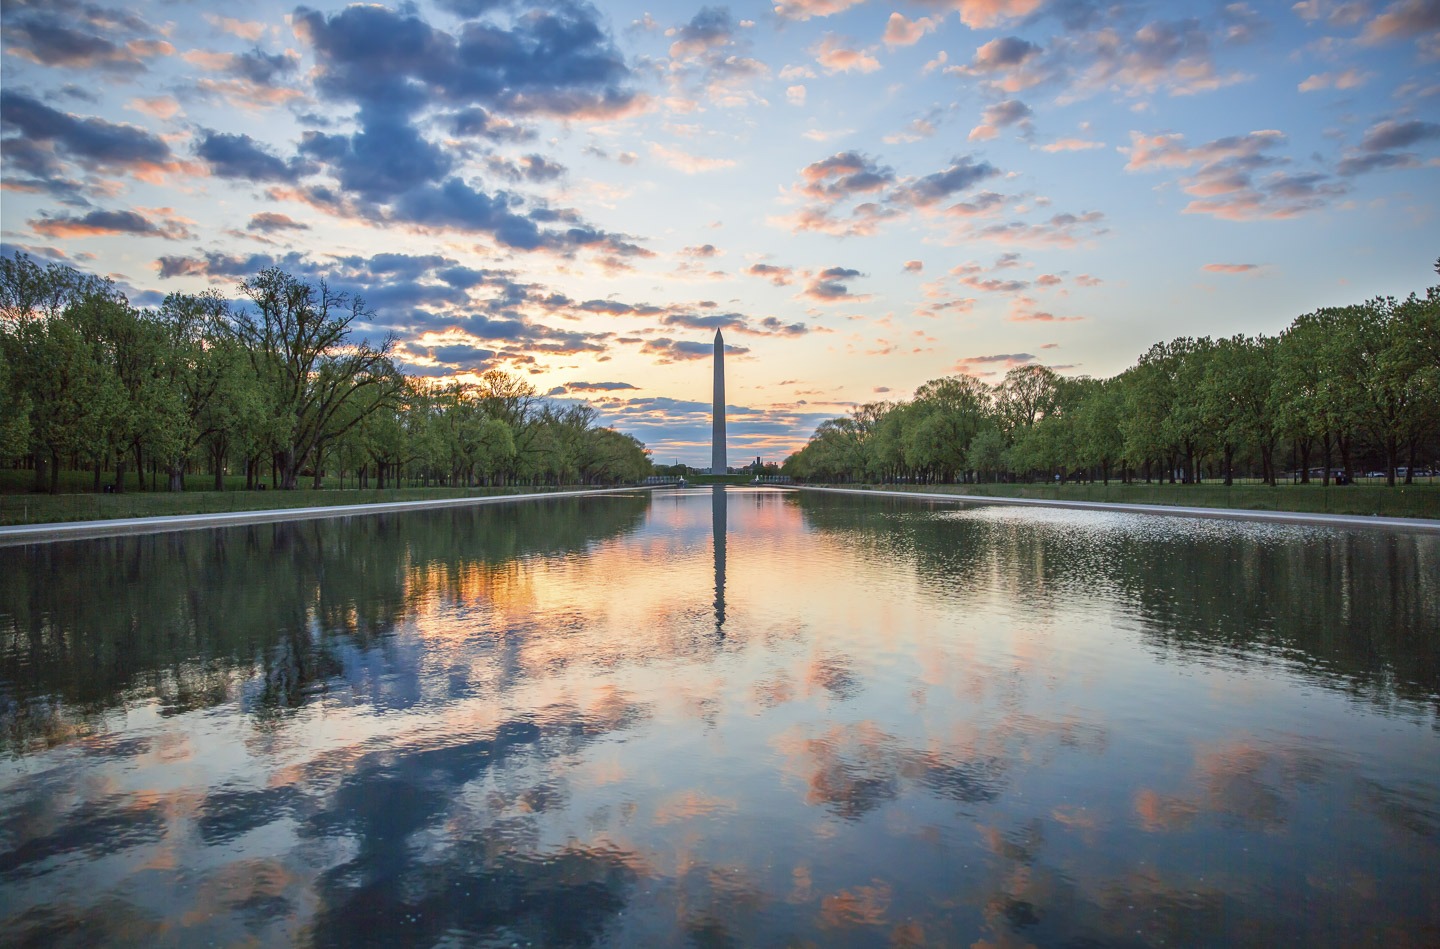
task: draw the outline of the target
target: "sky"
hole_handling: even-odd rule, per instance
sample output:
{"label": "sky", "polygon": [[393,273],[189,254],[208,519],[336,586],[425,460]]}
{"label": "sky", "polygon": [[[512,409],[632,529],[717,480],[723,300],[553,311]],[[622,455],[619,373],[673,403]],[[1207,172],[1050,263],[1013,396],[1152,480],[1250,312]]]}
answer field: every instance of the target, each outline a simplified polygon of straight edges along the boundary
{"label": "sky", "polygon": [[709,5],[453,0],[385,5],[0,0],[0,155],[3,249],[109,276],[140,306],[212,288],[240,300],[239,282],[270,265],[363,297],[373,316],[360,329],[373,339],[394,334],[396,361],[410,374],[467,381],[493,367],[521,376],[549,397],[590,401],[606,422],[643,440],[659,463],[709,464],[712,338],[725,333],[730,463],[784,460],[820,423],[870,401],[908,399],[924,381],[963,371],[993,383],[1015,365],[1044,364],[1065,375],[1114,376],[1158,340],[1279,332],[1301,312],[1424,289],[1440,251],[1440,0],[1272,3],[1093,3],[1086,0],[830,0]]}

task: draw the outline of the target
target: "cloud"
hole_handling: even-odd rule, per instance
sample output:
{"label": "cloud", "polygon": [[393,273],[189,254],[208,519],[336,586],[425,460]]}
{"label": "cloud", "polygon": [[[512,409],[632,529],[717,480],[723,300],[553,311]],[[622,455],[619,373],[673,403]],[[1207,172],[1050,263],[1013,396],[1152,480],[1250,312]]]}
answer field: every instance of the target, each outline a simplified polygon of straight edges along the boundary
{"label": "cloud", "polygon": [[252,216],[247,226],[247,230],[256,231],[268,234],[286,230],[309,230],[309,225],[296,221],[284,214],[273,212],[261,212]]}
{"label": "cloud", "polygon": [[770,75],[769,66],[747,55],[749,43],[745,33],[746,20],[737,25],[725,7],[703,7],[687,24],[667,30],[665,35],[674,39],[669,49],[668,77],[672,87],[672,109],[684,102],[684,110],[689,111],[700,94],[721,107],[739,107],[755,102],[765,102],[751,89],[755,82]]}
{"label": "cloud", "polygon": [[792,268],[760,263],[751,265],[745,269],[744,273],[766,279],[776,286],[786,286],[793,282],[794,272]]}
{"label": "cloud", "polygon": [[440,180],[452,169],[453,161],[447,151],[423,138],[415,128],[402,119],[388,115],[375,117],[352,136],[330,135],[308,130],[303,136],[299,152],[308,159],[328,166],[344,190],[371,202],[385,202],[412,189],[416,185]]}
{"label": "cloud", "polygon": [[823,303],[848,302],[861,302],[870,298],[869,296],[852,294],[847,284],[851,280],[864,276],[860,271],[851,268],[831,267],[814,274],[799,296]]}
{"label": "cloud", "polygon": [[401,13],[377,6],[353,5],[331,15],[302,8],[293,15],[294,30],[313,50],[316,63],[315,86],[327,99],[358,102],[364,119],[383,114],[409,114],[434,105],[481,106],[513,115],[539,114],[563,118],[614,118],[631,112],[638,105],[636,93],[628,87],[631,71],[598,20],[598,12],[586,4],[572,3],[528,10],[507,25],[477,19],[464,22],[455,35],[433,28],[410,9]]}
{"label": "cloud", "polygon": [[223,133],[201,128],[196,148],[196,156],[206,162],[212,174],[222,177],[245,179],[253,182],[274,181],[292,182],[314,170],[314,165],[296,158],[287,162],[270,153],[248,135]]}
{"label": "cloud", "polygon": [[1298,91],[1305,93],[1332,88],[1343,90],[1361,87],[1376,75],[1352,68],[1339,73],[1325,73],[1315,74],[1298,84]]}
{"label": "cloud", "polygon": [[934,117],[926,116],[917,118],[908,123],[901,131],[884,136],[883,141],[888,144],[904,144],[920,141],[931,137],[938,131]]}
{"label": "cloud", "polygon": [[696,56],[714,48],[730,45],[733,41],[735,28],[727,8],[702,7],[687,24],[666,31],[665,36],[674,38],[668,52],[672,59],[681,59]]}
{"label": "cloud", "polygon": [[708,243],[702,245],[685,247],[679,252],[684,256],[697,259],[707,259],[719,256],[723,253],[712,244]]}
{"label": "cloud", "polygon": [[1010,99],[991,105],[984,110],[981,124],[972,129],[968,136],[970,141],[983,141],[998,137],[1000,129],[1016,125],[1024,132],[1028,134],[1031,126],[1029,120],[1034,112],[1020,100]]}
{"label": "cloud", "polygon": [[1260,265],[1249,263],[1211,263],[1203,266],[1203,270],[1214,273],[1233,274],[1238,274],[1258,270]]}
{"label": "cloud", "polygon": [[204,78],[197,81],[196,86],[200,91],[218,96],[233,106],[250,111],[267,109],[303,98],[303,93],[287,82],[298,74],[300,60],[294,51],[270,54],[257,49],[239,54],[201,50],[190,50],[181,56],[188,64],[225,77],[220,79]]}
{"label": "cloud", "polygon": [[997,374],[1001,371],[1035,362],[1036,356],[1029,353],[1002,353],[961,358],[955,364],[956,371],[976,376]]}
{"label": "cloud", "polygon": [[1020,37],[1007,36],[993,39],[980,46],[969,64],[943,67],[946,74],[984,79],[993,89],[1012,94],[1040,84],[1056,76],[1055,70],[1043,65],[1043,48]]}
{"label": "cloud", "polygon": [[161,216],[158,222],[135,211],[111,211],[95,210],[78,217],[69,215],[43,216],[28,222],[35,233],[54,238],[77,238],[123,234],[138,237],[159,237],[170,240],[191,238],[192,234],[183,222]]}
{"label": "cloud", "polygon": [[781,18],[801,21],[817,17],[826,17],[846,10],[865,2],[865,0],[785,0],[785,2],[775,4],[774,11]]}
{"label": "cloud", "polygon": [[523,142],[532,140],[537,136],[534,131],[503,117],[494,115],[479,106],[471,106],[444,115],[440,121],[451,135],[466,138],[483,138],[497,142]]}
{"label": "cloud", "polygon": [[1311,23],[1323,22],[1336,27],[1345,27],[1357,25],[1371,16],[1372,11],[1368,2],[1336,2],[1336,0],[1300,0],[1290,7],[1301,19]]}
{"label": "cloud", "polygon": [[1074,80],[1079,91],[1086,92],[1107,88],[1117,89],[1131,96],[1165,90],[1172,95],[1190,95],[1214,90],[1244,81],[1250,77],[1240,72],[1221,73],[1216,65],[1208,33],[1198,20],[1152,21],[1128,37],[1111,30],[1101,30],[1086,38],[1079,50],[1090,62]]}
{"label": "cloud", "polygon": [[151,97],[138,97],[129,101],[127,107],[165,122],[180,114],[182,110],[179,101],[172,96],[164,95]]}
{"label": "cloud", "polygon": [[[639,350],[642,354],[656,357],[656,362],[663,365],[675,363],[709,359],[713,356],[714,350],[713,342],[677,341],[667,337],[662,337],[645,341]],[[726,355],[742,355],[751,351],[746,347],[728,344],[724,346]]]}
{"label": "cloud", "polygon": [[97,6],[30,4],[21,1],[5,4],[5,54],[45,66],[97,71],[129,76],[145,72],[148,60],[173,54],[174,46],[156,35],[146,23],[132,14],[108,11]]}
{"label": "cloud", "polygon": [[736,163],[733,159],[713,158],[693,155],[683,151],[666,147],[656,143],[650,143],[651,154],[667,165],[686,174],[697,174],[734,167]]}
{"label": "cloud", "polygon": [[1361,42],[1370,45],[1378,45],[1389,41],[1424,36],[1440,30],[1440,5],[1433,0],[1398,0],[1386,7],[1385,11],[1368,22],[1361,35]]}
{"label": "cloud", "polygon": [[[1211,91],[1248,80],[1247,74],[1221,70],[1217,63],[1210,29],[1195,18],[1171,21],[1154,20],[1131,32],[1109,25],[1054,37],[1047,49],[1017,36],[998,37],[980,46],[969,64],[946,67],[945,73],[979,79],[991,93],[1013,94],[1044,84],[1063,84],[1066,88],[1059,98],[1061,104],[1106,90],[1133,98],[1163,91],[1176,96]],[[1256,26],[1250,19],[1222,13],[1218,37],[1221,43],[1239,43],[1254,34]]]}
{"label": "cloud", "polygon": [[668,314],[660,320],[662,325],[710,331],[718,330],[753,336],[772,336],[796,337],[808,334],[813,329],[802,322],[786,323],[775,317],[766,317],[755,323],[740,313],[709,314],[703,315],[683,312]]}
{"label": "cloud", "polygon": [[1040,150],[1049,153],[1090,150],[1104,147],[1104,143],[1095,141],[1073,138],[1063,138],[1042,146]]}
{"label": "cloud", "polygon": [[786,87],[786,93],[787,101],[796,106],[804,106],[807,96],[807,88],[802,84],[797,84]]}
{"label": "cloud", "polygon": [[[1348,192],[1350,186],[1321,172],[1290,172],[1282,170],[1289,160],[1268,153],[1288,141],[1283,133],[1273,130],[1260,130],[1237,136],[1229,136],[1195,147],[1186,146],[1182,136],[1174,134],[1147,136],[1131,132],[1131,146],[1120,150],[1130,157],[1125,170],[1136,171],[1199,166],[1190,176],[1179,179],[1182,190],[1194,198],[1182,212],[1205,214],[1228,220],[1285,219],[1323,208]],[[1347,173],[1342,162],[1341,173]]]}
{"label": "cloud", "polygon": [[962,241],[982,241],[1004,246],[1057,247],[1074,247],[1089,239],[1107,233],[1102,225],[1105,215],[1099,211],[1087,211],[1078,215],[1070,213],[1057,214],[1043,222],[1027,222],[1015,220],[978,227],[967,224],[956,232],[956,239]]}
{"label": "cloud", "polygon": [[910,46],[919,41],[926,33],[934,31],[938,25],[937,21],[929,17],[922,17],[911,21],[899,12],[892,12],[887,22],[883,37],[883,41],[887,47]]}
{"label": "cloud", "polygon": [[811,53],[828,74],[855,72],[866,74],[881,69],[880,63],[867,51],[849,48],[849,41],[832,33],[826,33],[815,47],[811,48]]}
{"label": "cloud", "polygon": [[586,382],[579,381],[566,383],[551,390],[548,395],[570,394],[580,392],[608,392],[628,390],[634,390],[638,391],[639,387],[626,382]]}
{"label": "cloud", "polygon": [[911,260],[906,261],[903,268],[905,272],[916,273],[922,272],[924,268],[923,262],[919,260]]}
{"label": "cloud", "polygon": [[986,191],[976,194],[971,200],[959,202],[944,209],[945,215],[964,218],[990,215],[1004,207],[1008,200],[1005,196],[995,192]]}
{"label": "cloud", "polygon": [[1348,150],[1336,169],[1343,176],[1353,176],[1373,171],[1417,167],[1422,164],[1420,155],[1398,150],[1440,137],[1440,124],[1416,120],[1383,120],[1368,128],[1357,148]]}
{"label": "cloud", "polygon": [[1041,7],[1045,0],[920,0],[924,4],[946,10],[953,10],[958,13],[962,22],[972,29],[990,29],[1008,20],[1029,16]]}
{"label": "cloud", "polygon": [[59,175],[62,162],[73,162],[90,171],[131,174],[140,177],[153,177],[160,172],[178,168],[173,155],[165,140],[139,127],[114,123],[95,117],[80,117],[54,109],[25,94],[7,89],[0,93],[0,129],[17,134],[4,139],[6,161],[38,176]]}
{"label": "cloud", "polygon": [[263,36],[266,30],[266,24],[256,21],[243,21],[238,19],[220,16],[212,13],[207,13],[204,17],[206,21],[225,33],[250,42],[255,42]]}
{"label": "cloud", "polygon": [[[925,176],[897,181],[892,169],[859,152],[847,151],[804,167],[796,192],[817,202],[785,217],[771,219],[773,223],[787,226],[794,232],[814,231],[839,236],[867,236],[874,233],[882,222],[900,217],[916,209],[927,209],[982,180],[1001,173],[987,162],[978,162],[969,156],[956,157],[948,168]],[[859,197],[871,197],[849,209],[848,215],[839,212],[839,204]]]}
{"label": "cloud", "polygon": [[808,165],[800,172],[803,183],[799,191],[809,197],[832,202],[856,195],[874,193],[895,182],[895,171],[858,152],[846,151]]}
{"label": "cloud", "polygon": [[1058,316],[1046,311],[1034,310],[1035,301],[1022,297],[1012,301],[1010,314],[1006,318],[1013,322],[1042,322],[1046,323],[1063,322],[1074,322],[1084,320],[1082,316]]}
{"label": "cloud", "polygon": [[906,183],[892,195],[891,201],[916,207],[929,207],[948,198],[958,192],[963,191],[984,180],[1000,174],[999,170],[987,162],[977,161],[971,156],[956,156],[947,168]]}
{"label": "cloud", "polygon": [[525,155],[514,161],[492,155],[486,159],[486,168],[493,173],[514,182],[545,183],[563,178],[569,169],[538,154]]}
{"label": "cloud", "polygon": [[1187,167],[1199,164],[1210,166],[1232,160],[1242,160],[1251,166],[1264,161],[1260,156],[1266,151],[1287,143],[1287,137],[1278,130],[1258,130],[1243,135],[1224,137],[1196,147],[1186,147],[1182,134],[1170,133],[1147,136],[1131,131],[1131,146],[1119,150],[1130,157],[1125,167],[1126,171],[1138,171],[1161,167]]}
{"label": "cloud", "polygon": [[1362,150],[1370,152],[1387,151],[1406,147],[1424,141],[1440,137],[1440,124],[1416,120],[1399,122],[1388,120],[1373,124],[1366,132],[1359,146]]}

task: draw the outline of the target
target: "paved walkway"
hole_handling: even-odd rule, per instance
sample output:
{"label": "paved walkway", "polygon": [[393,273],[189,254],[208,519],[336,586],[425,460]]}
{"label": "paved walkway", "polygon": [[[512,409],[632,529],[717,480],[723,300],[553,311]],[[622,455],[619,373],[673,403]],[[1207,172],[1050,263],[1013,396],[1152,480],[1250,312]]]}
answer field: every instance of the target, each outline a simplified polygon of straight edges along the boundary
{"label": "paved walkway", "polygon": [[818,492],[962,502],[970,504],[1028,506],[1235,520],[1337,527],[1400,530],[1440,533],[1440,520],[1432,519],[1387,517],[1201,507],[980,496],[943,493],[816,487],[804,486],[796,489]]}
{"label": "paved walkway", "polygon": [[631,493],[648,488],[627,487],[612,489],[595,489],[541,493],[375,503],[169,516],[163,516],[25,525],[0,526],[0,546],[82,539],[118,535],[158,533],[279,521],[369,515],[439,508],[508,503],[620,493]]}

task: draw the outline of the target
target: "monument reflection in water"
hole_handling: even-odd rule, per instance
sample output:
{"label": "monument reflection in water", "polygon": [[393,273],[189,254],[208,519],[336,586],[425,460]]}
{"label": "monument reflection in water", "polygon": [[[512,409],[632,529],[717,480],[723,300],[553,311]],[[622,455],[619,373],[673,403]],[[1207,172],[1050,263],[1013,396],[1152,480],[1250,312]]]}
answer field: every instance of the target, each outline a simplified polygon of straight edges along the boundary
{"label": "monument reflection in water", "polygon": [[1440,925],[1440,542],[1437,538],[1052,511],[932,508],[913,503],[721,488],[0,549],[0,930],[7,945],[484,944],[1434,945]]}

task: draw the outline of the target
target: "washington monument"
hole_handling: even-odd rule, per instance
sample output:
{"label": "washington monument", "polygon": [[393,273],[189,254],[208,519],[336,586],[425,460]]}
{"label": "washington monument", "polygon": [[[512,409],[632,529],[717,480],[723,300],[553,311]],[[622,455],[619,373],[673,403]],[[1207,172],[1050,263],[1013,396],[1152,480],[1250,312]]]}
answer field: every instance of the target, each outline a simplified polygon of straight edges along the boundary
{"label": "washington monument", "polygon": [[714,375],[712,425],[712,455],[711,474],[727,474],[724,359],[724,343],[722,333],[717,329],[714,341]]}

